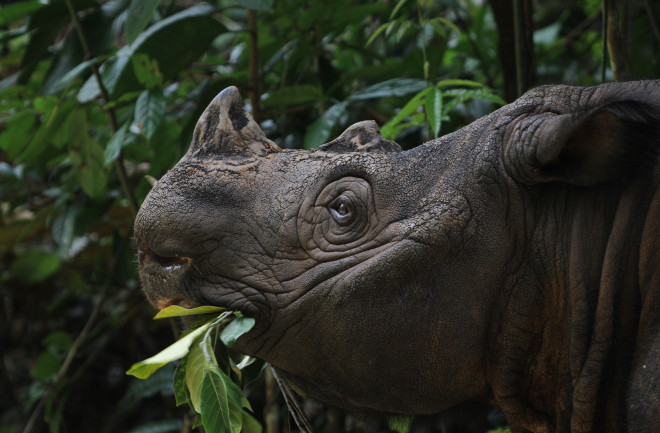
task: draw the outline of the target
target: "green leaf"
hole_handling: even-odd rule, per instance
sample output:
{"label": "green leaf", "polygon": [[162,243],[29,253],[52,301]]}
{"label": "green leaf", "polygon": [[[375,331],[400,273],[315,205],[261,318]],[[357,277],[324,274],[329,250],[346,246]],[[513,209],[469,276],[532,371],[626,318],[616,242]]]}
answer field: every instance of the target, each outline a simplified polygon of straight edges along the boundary
{"label": "green leaf", "polygon": [[32,250],[17,257],[11,264],[9,270],[12,276],[25,284],[34,284],[45,280],[56,273],[59,269],[61,264],[59,259],[55,253],[46,253],[36,250]]}
{"label": "green leaf", "polygon": [[162,89],[147,89],[138,98],[136,102],[134,114],[134,122],[142,134],[150,141],[164,115],[166,106],[166,100]]}
{"label": "green leaf", "polygon": [[135,403],[146,398],[159,394],[162,396],[167,396],[174,395],[174,390],[172,386],[172,378],[175,373],[175,367],[171,364],[160,369],[146,379],[131,378],[127,389],[122,400],[119,404],[128,403]]}
{"label": "green leaf", "polygon": [[[210,15],[216,10],[208,5],[200,4],[184,10],[155,23],[140,34],[130,47],[127,55],[131,56],[137,53],[145,53],[159,65],[164,81],[168,80],[180,71],[186,68],[206,51],[216,37],[223,31],[224,27]],[[139,84],[132,70],[124,68],[121,72],[117,85],[112,91],[113,98],[134,89]]]}
{"label": "green leaf", "polygon": [[154,319],[159,319],[184,316],[204,314],[214,313],[224,311],[227,309],[220,307],[207,305],[193,308],[186,308],[176,305],[171,305],[159,311],[154,317]]}
{"label": "green leaf", "polygon": [[[146,54],[159,65],[164,82],[174,77],[177,73],[186,68],[194,61],[204,54],[213,41],[223,30],[224,26],[211,16],[215,9],[208,5],[200,4],[181,11],[155,23],[139,35],[131,45],[125,46],[101,66],[100,70],[104,85],[110,94],[110,99],[117,99],[122,95],[142,88],[135,74],[133,67],[127,67],[132,56],[141,53]],[[81,89],[78,95],[78,100],[82,103],[88,102],[98,97],[100,93],[98,85],[94,77],[90,77]]]}
{"label": "green leaf", "polygon": [[425,110],[430,127],[434,137],[437,138],[440,131],[443,113],[442,110],[442,92],[438,87],[434,86],[425,98]]}
{"label": "green leaf", "polygon": [[[111,93],[114,91],[120,78],[126,69],[126,67],[130,60],[130,52],[129,47],[122,47],[115,55],[110,58],[101,66],[99,71],[101,76],[104,87]],[[79,90],[77,97],[78,101],[82,104],[89,102],[100,96],[101,92],[96,76],[92,74]]]}
{"label": "green leaf", "polygon": [[134,364],[126,373],[142,379],[147,378],[157,370],[168,363],[181,358],[189,353],[190,348],[194,340],[206,331],[211,326],[210,322],[196,329],[180,339],[157,354],[145,360]]}
{"label": "green leaf", "polygon": [[230,322],[223,330],[220,336],[221,341],[228,347],[232,347],[236,342],[239,337],[248,332],[252,329],[255,323],[255,319],[248,317],[238,317]]}
{"label": "green leaf", "polygon": [[60,356],[48,351],[44,351],[37,359],[34,366],[30,371],[30,375],[35,379],[48,380],[53,379],[57,374],[62,364],[62,360]]}
{"label": "green leaf", "polygon": [[25,110],[16,113],[11,116],[8,121],[6,130],[0,136],[0,149],[4,150],[7,154],[7,158],[10,160],[17,158],[31,141],[36,123],[35,114],[29,110]]}
{"label": "green leaf", "polygon": [[384,125],[381,131],[384,138],[394,138],[393,129],[396,126],[413,113],[424,104],[424,99],[427,93],[431,91],[434,87],[427,87],[412,98],[391,120]]}
{"label": "green leaf", "polygon": [[50,90],[50,93],[56,93],[61,91],[65,89],[70,83],[74,79],[91,67],[95,63],[100,61],[99,57],[90,60],[82,62],[70,70],[66,73],[60,78],[55,83]]}
{"label": "green leaf", "polygon": [[68,120],[69,124],[69,155],[79,177],[80,185],[85,193],[92,198],[99,197],[105,191],[105,187],[107,183],[107,173],[103,170],[104,164],[104,150],[98,142],[89,136],[87,131],[88,123],[86,111],[82,108],[78,108],[71,112]]}
{"label": "green leaf", "polygon": [[365,45],[365,48],[370,46],[373,41],[384,31],[388,28],[389,24],[390,23],[384,23],[370,36]]}
{"label": "green leaf", "polygon": [[439,28],[436,28],[436,25],[442,25],[449,28],[453,31],[460,35],[461,31],[454,23],[447,19],[443,17],[437,17],[431,20],[431,24],[439,35],[443,36],[442,35]]}
{"label": "green leaf", "polygon": [[208,367],[208,362],[202,351],[201,345],[197,343],[191,346],[187,359],[185,369],[185,385],[188,391],[189,399],[191,407],[197,414],[201,413],[202,385],[205,373]]}
{"label": "green leaf", "polygon": [[389,18],[390,21],[394,18],[403,5],[405,4],[407,0],[399,0],[397,4],[395,6]]}
{"label": "green leaf", "polygon": [[174,393],[175,397],[176,405],[179,406],[183,404],[187,404],[192,405],[189,393],[186,384],[186,376],[187,372],[188,356],[184,356],[177,365],[174,376],[173,385]]}
{"label": "green leaf", "polygon": [[54,331],[44,338],[42,342],[47,348],[50,352],[58,354],[64,354],[69,351],[73,344],[73,341],[71,337],[67,332],[61,331]]}
{"label": "green leaf", "polygon": [[[106,190],[107,179],[107,175],[103,169],[103,164],[91,163],[79,167],[78,172],[82,190],[91,198],[100,198]],[[100,145],[95,141],[90,140],[89,144],[93,143],[95,148],[100,149]]]}
{"label": "green leaf", "polygon": [[130,122],[126,122],[109,140],[104,152],[104,165],[108,165],[112,163],[120,154],[121,150],[125,143],[125,139],[128,128],[130,126]]}
{"label": "green leaf", "polygon": [[17,3],[4,5],[0,10],[0,27],[3,27],[12,22],[32,12],[45,6],[45,4],[40,1],[26,1]]}
{"label": "green leaf", "polygon": [[436,86],[441,88],[446,87],[484,87],[483,84],[475,81],[462,79],[445,79],[447,80],[442,80],[437,83]]}
{"label": "green leaf", "polygon": [[399,433],[406,433],[409,431],[413,421],[413,416],[390,416],[387,419],[389,429]]}
{"label": "green leaf", "polygon": [[444,109],[444,113],[448,113],[460,104],[471,99],[482,99],[501,105],[505,105],[506,103],[502,98],[494,94],[487,88],[480,88],[478,89],[450,89],[443,92],[444,97],[445,96],[455,97],[450,102],[445,105]]}
{"label": "green leaf", "polygon": [[64,258],[68,257],[74,237],[76,219],[80,211],[80,205],[75,205],[75,204],[64,209],[54,220],[52,226],[52,236],[58,247],[58,254]]}
{"label": "green leaf", "polygon": [[266,11],[271,11],[273,6],[273,0],[235,0],[236,4],[245,8]]}
{"label": "green leaf", "polygon": [[135,40],[146,27],[153,15],[161,0],[132,0],[127,12],[127,16],[125,26],[125,35],[126,41],[130,44],[134,42]]}
{"label": "green leaf", "polygon": [[305,134],[303,149],[308,149],[315,148],[328,141],[331,133],[335,125],[341,116],[345,113],[348,106],[348,101],[344,101],[336,104],[331,107],[320,117],[307,127]]}
{"label": "green leaf", "polygon": [[[202,419],[202,423],[206,431],[216,433],[233,432],[232,421],[227,393],[227,389],[224,377],[217,371],[210,369],[205,372],[203,378],[201,388],[200,414]],[[234,418],[234,424],[237,422]]]}
{"label": "green leaf", "polygon": [[277,109],[282,109],[303,104],[317,101],[321,99],[322,95],[320,90],[317,86],[309,84],[303,85],[294,85],[281,88],[270,93],[267,98],[263,101],[263,105],[268,108]]}
{"label": "green leaf", "polygon": [[395,78],[372,85],[355,93],[348,98],[349,101],[404,96],[413,93],[418,92],[426,87],[426,84],[425,80],[404,78]]}
{"label": "green leaf", "polygon": [[177,432],[182,430],[183,421],[179,419],[173,419],[171,420],[166,420],[154,421],[142,424],[130,430],[128,433],[160,433]]}
{"label": "green leaf", "polygon": [[148,89],[151,89],[157,87],[161,87],[163,83],[163,77],[156,61],[150,58],[147,54],[142,53],[138,53],[130,57],[133,65],[134,72],[140,84]]}
{"label": "green leaf", "polygon": [[246,412],[242,410],[242,433],[262,433],[262,427],[260,423],[256,419]]}

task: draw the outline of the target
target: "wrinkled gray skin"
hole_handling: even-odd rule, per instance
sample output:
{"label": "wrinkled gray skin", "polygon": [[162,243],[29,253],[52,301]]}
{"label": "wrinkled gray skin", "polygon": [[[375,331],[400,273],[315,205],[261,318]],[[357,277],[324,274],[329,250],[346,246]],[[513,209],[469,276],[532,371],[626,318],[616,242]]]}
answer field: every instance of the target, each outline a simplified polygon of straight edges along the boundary
{"label": "wrinkled gray skin", "polygon": [[382,138],[373,122],[356,123],[335,140],[314,151],[281,150],[265,136],[244,109],[237,90],[230,87],[217,96],[200,119],[189,152],[155,186],[143,203],[135,224],[143,286],[149,300],[161,308],[173,303],[213,304],[243,311],[257,320],[255,329],[240,339],[237,348],[272,363],[286,379],[314,397],[354,411],[409,414],[438,412],[465,401],[485,401],[503,410],[514,432],[658,432],[660,421],[660,81],[609,84],[591,88],[551,86],[534,89],[516,101],[454,133],[404,152],[395,143]]}

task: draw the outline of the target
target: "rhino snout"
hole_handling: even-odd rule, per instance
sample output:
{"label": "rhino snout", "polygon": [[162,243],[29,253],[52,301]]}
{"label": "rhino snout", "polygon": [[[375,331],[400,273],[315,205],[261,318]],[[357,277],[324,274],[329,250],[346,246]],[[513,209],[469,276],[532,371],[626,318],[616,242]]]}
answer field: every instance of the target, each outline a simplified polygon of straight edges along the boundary
{"label": "rhino snout", "polygon": [[160,255],[154,252],[145,241],[138,241],[138,259],[141,279],[143,288],[149,301],[159,309],[163,309],[171,305],[179,305],[192,306],[190,301],[185,298],[182,294],[181,289],[184,277],[192,265],[193,259],[177,255],[169,257]]}

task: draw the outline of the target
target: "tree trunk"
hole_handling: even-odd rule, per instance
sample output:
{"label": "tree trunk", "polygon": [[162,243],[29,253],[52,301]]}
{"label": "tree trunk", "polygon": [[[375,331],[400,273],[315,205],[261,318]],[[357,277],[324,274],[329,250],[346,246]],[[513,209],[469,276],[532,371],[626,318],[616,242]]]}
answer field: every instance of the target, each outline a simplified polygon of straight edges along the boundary
{"label": "tree trunk", "polygon": [[514,100],[535,83],[536,79],[533,51],[533,29],[531,0],[489,0],[498,29],[499,41],[499,58],[504,81],[504,99],[510,102]]}
{"label": "tree trunk", "polygon": [[614,80],[621,81],[631,79],[632,73],[629,51],[630,41],[630,12],[628,0],[604,0],[607,11],[607,44],[611,67]]}

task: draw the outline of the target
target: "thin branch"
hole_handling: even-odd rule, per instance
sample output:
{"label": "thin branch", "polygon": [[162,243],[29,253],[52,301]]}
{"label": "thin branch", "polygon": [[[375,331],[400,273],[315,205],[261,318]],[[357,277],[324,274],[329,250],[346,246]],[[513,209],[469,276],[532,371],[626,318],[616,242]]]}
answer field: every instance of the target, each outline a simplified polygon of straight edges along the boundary
{"label": "thin branch", "polygon": [[248,8],[247,13],[249,41],[250,50],[249,51],[249,97],[252,107],[252,115],[256,123],[259,123],[261,119],[260,107],[259,106],[260,94],[259,83],[258,60],[258,43],[257,26],[256,11]]}
{"label": "thin branch", "polygon": [[514,50],[516,77],[516,86],[517,96],[523,95],[524,90],[524,85],[523,47],[523,40],[524,36],[523,31],[522,4],[522,0],[513,0],[514,42]]}
{"label": "thin branch", "polygon": [[[137,201],[132,190],[129,186],[122,152],[121,151],[115,160],[115,167],[117,175],[125,195],[128,200],[134,215],[137,214],[138,206]],[[85,54],[85,60],[93,58],[89,45],[84,33],[76,12],[72,4],[71,0],[65,0],[67,7]],[[97,63],[92,63],[91,68],[103,98],[106,104],[111,100],[107,89],[104,84]],[[119,130],[115,112],[113,109],[105,109],[109,119],[112,132],[115,133]]]}
{"label": "thin branch", "polygon": [[660,44],[660,29],[657,22],[655,18],[654,11],[651,4],[650,0],[645,0],[645,9],[646,7],[648,17],[656,39],[659,44]]}
{"label": "thin branch", "polygon": [[602,51],[601,74],[601,83],[605,82],[606,75],[607,61],[607,49],[608,33],[607,35],[608,27],[608,9],[607,0],[603,0],[602,5],[602,26],[601,35]]}

